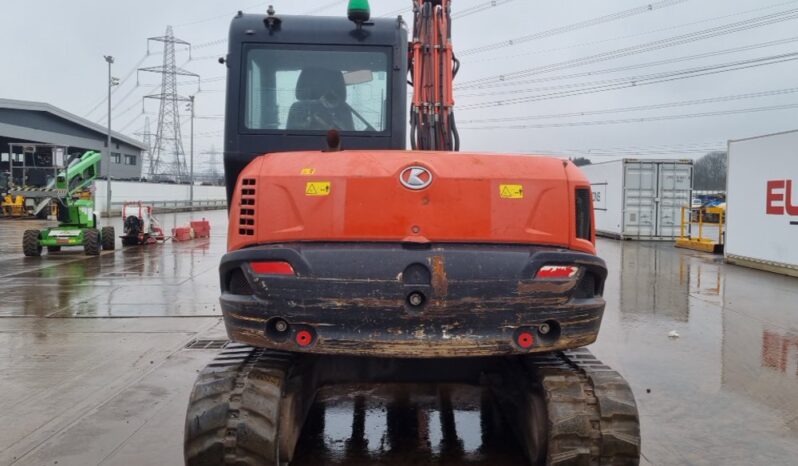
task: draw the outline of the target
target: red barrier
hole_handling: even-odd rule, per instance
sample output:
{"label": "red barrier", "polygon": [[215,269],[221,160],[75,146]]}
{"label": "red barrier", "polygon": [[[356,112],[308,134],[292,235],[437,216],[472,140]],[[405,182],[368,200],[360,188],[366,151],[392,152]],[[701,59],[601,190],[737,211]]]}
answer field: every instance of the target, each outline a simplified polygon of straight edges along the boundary
{"label": "red barrier", "polygon": [[191,227],[194,231],[194,236],[197,238],[206,238],[210,237],[210,222],[203,218],[201,221],[191,221],[190,223]]}
{"label": "red barrier", "polygon": [[210,238],[210,225],[209,221],[203,218],[201,221],[191,221],[189,226],[178,227],[172,229],[172,236],[174,241],[188,241],[197,238]]}
{"label": "red barrier", "polygon": [[192,230],[190,227],[179,227],[172,229],[172,234],[174,241],[188,241],[193,239]]}

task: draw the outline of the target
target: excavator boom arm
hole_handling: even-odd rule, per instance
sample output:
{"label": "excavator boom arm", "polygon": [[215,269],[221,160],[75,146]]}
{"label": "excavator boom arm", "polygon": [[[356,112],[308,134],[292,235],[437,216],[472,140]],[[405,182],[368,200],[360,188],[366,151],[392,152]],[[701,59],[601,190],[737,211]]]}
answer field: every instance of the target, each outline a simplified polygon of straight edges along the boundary
{"label": "excavator boom arm", "polygon": [[459,151],[459,139],[454,116],[453,80],[460,65],[454,55],[451,37],[451,0],[414,0],[414,26],[413,37],[409,52],[410,70],[414,91],[411,112],[411,145],[414,150]]}

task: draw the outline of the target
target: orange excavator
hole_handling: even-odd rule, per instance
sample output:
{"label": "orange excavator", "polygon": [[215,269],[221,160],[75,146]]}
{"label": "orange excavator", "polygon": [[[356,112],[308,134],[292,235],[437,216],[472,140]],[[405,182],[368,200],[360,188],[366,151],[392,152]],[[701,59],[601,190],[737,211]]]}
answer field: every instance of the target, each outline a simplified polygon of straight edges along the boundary
{"label": "orange excavator", "polygon": [[[225,168],[229,206],[228,252],[220,264],[221,307],[231,343],[198,375],[187,410],[184,448],[186,464],[283,465],[291,462],[304,421],[320,387],[334,384],[394,382],[475,384],[491,392],[532,465],[636,465],[640,456],[639,417],[632,392],[625,380],[582,348],[596,340],[604,311],[605,264],[596,254],[590,184],[570,161],[547,157],[460,152],[451,85],[459,67],[451,45],[451,0],[414,0],[412,38],[402,18],[371,18],[367,0],[351,0],[348,17],[280,16],[270,7],[266,15],[239,13],[231,22],[228,55],[220,60],[228,68],[225,140]],[[408,74],[413,90],[409,121],[411,150],[406,150]]]}

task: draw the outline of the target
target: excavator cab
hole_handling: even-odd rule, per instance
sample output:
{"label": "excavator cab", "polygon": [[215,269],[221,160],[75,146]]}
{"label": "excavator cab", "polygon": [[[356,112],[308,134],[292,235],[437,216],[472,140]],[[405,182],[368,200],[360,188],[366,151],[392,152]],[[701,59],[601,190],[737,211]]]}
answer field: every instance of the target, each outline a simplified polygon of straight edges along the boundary
{"label": "excavator cab", "polygon": [[405,149],[407,118],[407,29],[401,18],[377,18],[359,24],[344,17],[278,16],[272,9],[269,15],[239,14],[231,23],[228,55],[224,61],[228,68],[227,107],[225,125],[225,170],[229,201],[240,173],[247,164],[264,153],[325,149],[328,130],[338,130],[345,149]]}

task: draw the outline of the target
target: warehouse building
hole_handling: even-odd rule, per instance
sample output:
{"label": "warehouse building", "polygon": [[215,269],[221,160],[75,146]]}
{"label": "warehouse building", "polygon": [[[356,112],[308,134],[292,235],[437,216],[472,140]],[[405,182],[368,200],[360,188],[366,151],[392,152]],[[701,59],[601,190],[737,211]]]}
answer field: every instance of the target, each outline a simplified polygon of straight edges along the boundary
{"label": "warehouse building", "polygon": [[[105,127],[45,103],[4,99],[0,99],[0,174],[7,174],[14,168],[24,165],[30,167],[40,164],[52,166],[52,161],[47,157],[54,157],[52,153],[38,153],[33,151],[34,144],[48,144],[66,147],[70,154],[92,150],[102,152],[101,177],[107,177],[109,166],[105,162],[110,151],[111,161],[110,167],[112,179],[140,179],[142,172],[143,154],[147,149],[144,143],[115,132],[112,135],[112,146],[109,151],[107,147],[107,131]],[[31,173],[35,175],[35,169]]]}

